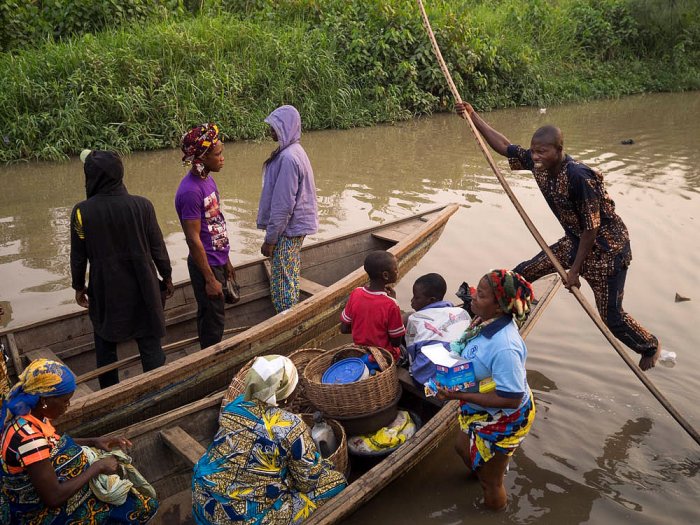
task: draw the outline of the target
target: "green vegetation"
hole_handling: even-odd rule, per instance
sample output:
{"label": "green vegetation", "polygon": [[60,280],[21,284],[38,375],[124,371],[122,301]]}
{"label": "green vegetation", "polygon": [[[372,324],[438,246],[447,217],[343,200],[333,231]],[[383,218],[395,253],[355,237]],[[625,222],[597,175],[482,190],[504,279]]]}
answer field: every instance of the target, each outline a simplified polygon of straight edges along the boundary
{"label": "green vegetation", "polygon": [[16,51],[30,45],[81,34],[95,32],[128,22],[144,21],[156,17],[175,17],[183,15],[186,10],[182,0],[83,0],[79,1],[53,0],[4,0],[0,5],[0,25],[3,29],[3,37],[0,41],[0,51]]}
{"label": "green vegetation", "polygon": [[[129,151],[174,146],[188,124],[208,120],[219,121],[228,139],[258,138],[264,131],[263,117],[278,105],[289,102],[300,108],[306,129],[339,128],[395,121],[452,107],[450,97],[423,29],[415,0],[276,0],[190,0],[96,0],[59,28],[47,9],[19,10],[14,20],[35,18],[33,38],[20,49],[8,40],[8,51],[0,54],[0,162],[27,158],[60,159],[87,146]],[[686,0],[432,0],[427,2],[434,29],[462,96],[481,109],[519,105],[542,105],[652,91],[700,89],[700,2]],[[69,5],[66,1],[23,2],[23,6]],[[119,4],[126,14],[118,16],[109,7]],[[0,7],[0,21],[9,14]]]}

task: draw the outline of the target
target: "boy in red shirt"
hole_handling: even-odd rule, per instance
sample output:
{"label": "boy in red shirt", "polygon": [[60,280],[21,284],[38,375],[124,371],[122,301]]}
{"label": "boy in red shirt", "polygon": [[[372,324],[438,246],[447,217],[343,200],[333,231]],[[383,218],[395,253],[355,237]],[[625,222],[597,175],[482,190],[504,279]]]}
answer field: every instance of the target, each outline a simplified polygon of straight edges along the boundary
{"label": "boy in red shirt", "polygon": [[395,283],[398,277],[398,268],[396,259],[394,255],[385,251],[374,251],[367,256],[364,262],[364,268],[370,279],[369,286],[359,287],[352,291],[348,301],[341,315],[341,333],[347,334],[352,333],[354,344],[380,347],[390,351],[397,361],[401,356],[399,346],[405,331],[400,310],[395,298],[395,291],[388,285]]}

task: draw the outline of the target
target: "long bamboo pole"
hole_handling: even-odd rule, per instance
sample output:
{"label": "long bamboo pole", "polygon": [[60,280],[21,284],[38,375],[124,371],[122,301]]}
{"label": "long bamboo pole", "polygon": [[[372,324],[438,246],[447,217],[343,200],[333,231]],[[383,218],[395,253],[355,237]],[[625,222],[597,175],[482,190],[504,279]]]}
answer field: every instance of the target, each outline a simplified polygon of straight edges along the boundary
{"label": "long bamboo pole", "polygon": [[[584,297],[579,288],[575,287],[570,290],[588,315],[593,321],[621,358],[652,394],[669,413],[684,429],[696,443],[700,445],[700,435],[693,427],[664,396],[630,357],[590,304]],[[476,140],[489,165],[512,203],[528,229],[540,247],[552,263],[559,275],[565,280],[567,276],[567,272],[547,244],[525,211],[497,166],[481,135],[469,115],[465,114],[466,119]],[[443,75],[456,102],[461,104],[462,100],[443,58],[425,9],[422,0],[417,0],[424,25]]]}

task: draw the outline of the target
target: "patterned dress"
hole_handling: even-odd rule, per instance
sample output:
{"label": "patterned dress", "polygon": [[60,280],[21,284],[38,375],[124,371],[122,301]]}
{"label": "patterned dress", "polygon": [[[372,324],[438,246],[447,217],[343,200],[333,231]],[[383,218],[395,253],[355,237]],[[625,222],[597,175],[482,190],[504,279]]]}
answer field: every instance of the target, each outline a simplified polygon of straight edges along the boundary
{"label": "patterned dress", "polygon": [[271,299],[276,312],[281,312],[290,308],[299,302],[299,283],[301,272],[301,249],[305,236],[289,237],[282,235],[279,239],[274,249],[271,266],[271,276],[270,281]]}
{"label": "patterned dress", "polygon": [[0,523],[20,523],[24,525],[58,525],[135,524],[146,523],[153,517],[158,507],[158,501],[132,490],[123,505],[117,506],[100,501],[90,490],[89,484],[85,485],[62,506],[57,508],[49,508],[42,502],[33,486],[25,467],[39,461],[50,460],[60,482],[77,476],[89,467],[88,459],[80,446],[68,435],[58,436],[50,422],[40,420],[30,415],[16,417],[6,425],[1,441],[2,451],[2,489],[0,495]]}
{"label": "patterned dress", "polygon": [[302,522],[322,503],[342,491],[347,486],[343,475],[334,470],[330,462],[321,458],[304,423],[296,414],[256,401],[244,401],[242,394],[226,406],[220,415],[220,428],[208,450],[195,466],[193,480],[193,514],[198,524],[214,524],[235,523],[268,525],[295,524]]}

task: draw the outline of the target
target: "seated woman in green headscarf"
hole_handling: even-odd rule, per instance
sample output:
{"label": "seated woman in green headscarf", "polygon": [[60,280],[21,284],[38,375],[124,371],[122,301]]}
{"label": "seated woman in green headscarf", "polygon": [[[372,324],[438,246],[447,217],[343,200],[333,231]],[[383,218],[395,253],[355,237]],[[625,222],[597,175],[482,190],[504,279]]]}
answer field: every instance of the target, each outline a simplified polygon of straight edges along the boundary
{"label": "seated woman in green headscarf", "polygon": [[297,371],[291,360],[282,356],[264,356],[256,359],[247,375],[245,392],[224,407],[219,418],[219,429],[207,451],[195,466],[193,480],[193,514],[197,524],[258,523],[281,525],[300,523],[325,501],[342,491],[347,484],[343,475],[334,470],[330,462],[322,458],[310,436],[309,430],[300,417],[276,406],[292,394],[298,381]]}
{"label": "seated woman in green headscarf", "polygon": [[123,504],[109,503],[97,498],[89,483],[101,474],[112,475],[117,472],[118,463],[114,456],[102,458],[91,463],[82,447],[86,446],[109,451],[114,448],[129,446],[129,441],[124,438],[94,438],[74,439],[66,434],[59,436],[50,422],[66,412],[76,387],[75,377],[71,370],[61,363],[45,359],[33,361],[26,367],[2,404],[0,449],[1,453],[0,486],[0,523],[15,523],[44,525],[120,523],[147,523],[156,511],[159,504],[154,498],[133,490],[122,496]]}

